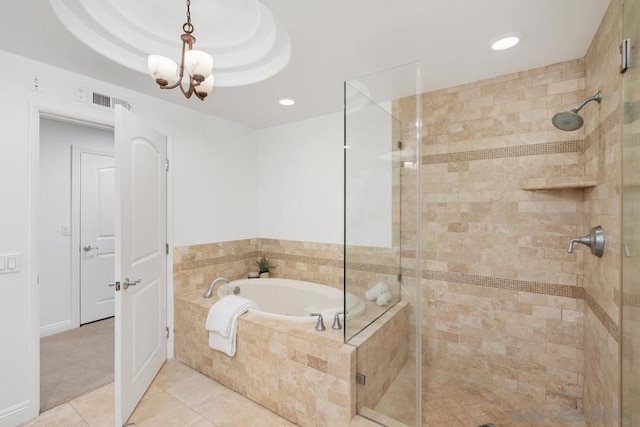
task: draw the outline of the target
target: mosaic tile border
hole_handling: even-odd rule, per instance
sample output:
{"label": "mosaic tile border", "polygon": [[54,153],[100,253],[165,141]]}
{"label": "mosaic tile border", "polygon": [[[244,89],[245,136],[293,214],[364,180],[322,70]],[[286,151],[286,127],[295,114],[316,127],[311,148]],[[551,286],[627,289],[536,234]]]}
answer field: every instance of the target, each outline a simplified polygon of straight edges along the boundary
{"label": "mosaic tile border", "polygon": [[344,265],[342,259],[332,259],[308,256],[287,254],[286,253],[269,251],[259,251],[260,256],[264,256],[271,259],[294,262],[304,263],[312,265],[326,266],[327,267],[342,268]]}
{"label": "mosaic tile border", "polygon": [[497,159],[528,156],[567,153],[579,153],[584,151],[584,140],[571,140],[515,146],[459,152],[427,155],[422,156],[422,165],[450,163],[481,160]]}
{"label": "mosaic tile border", "polygon": [[248,252],[237,254],[219,256],[192,261],[187,261],[174,264],[174,273],[217,265],[246,260],[260,257],[259,252],[254,250]]}
{"label": "mosaic tile border", "polygon": [[640,146],[640,134],[625,134],[623,138],[623,146],[626,147],[636,147]]}
{"label": "mosaic tile border", "polygon": [[[615,341],[619,343],[620,337],[620,329],[618,325],[583,287],[557,284],[551,284],[500,278],[442,271],[423,270],[422,275],[423,279],[485,287],[508,290],[511,290],[555,296],[566,297],[577,299],[583,299],[589,308],[599,320],[603,326]],[[637,295],[637,302],[640,302],[640,295]]]}
{"label": "mosaic tile border", "polygon": [[587,306],[599,320],[602,325],[604,326],[607,331],[617,343],[620,343],[620,329],[616,322],[608,315],[605,311],[589,293],[585,289],[584,294],[585,298],[585,302]]}
{"label": "mosaic tile border", "polygon": [[538,155],[543,155],[569,153],[581,153],[585,151],[602,139],[602,137],[615,128],[620,122],[621,118],[619,109],[617,109],[605,118],[585,139],[579,140],[558,141],[543,143],[487,149],[448,153],[425,155],[422,158],[422,165],[464,162],[468,161],[497,159]]}
{"label": "mosaic tile border", "polygon": [[638,307],[640,307],[640,294],[627,293],[623,293],[623,306]]}
{"label": "mosaic tile border", "polygon": [[428,270],[423,270],[422,275],[423,279],[464,284],[492,288],[525,292],[578,299],[584,299],[584,287],[558,284],[551,284],[513,279],[509,279],[452,272]]}
{"label": "mosaic tile border", "polygon": [[615,128],[618,123],[619,125],[621,120],[620,109],[618,108],[611,113],[585,138],[584,151],[588,150],[591,146],[599,142],[602,138],[602,137]]}

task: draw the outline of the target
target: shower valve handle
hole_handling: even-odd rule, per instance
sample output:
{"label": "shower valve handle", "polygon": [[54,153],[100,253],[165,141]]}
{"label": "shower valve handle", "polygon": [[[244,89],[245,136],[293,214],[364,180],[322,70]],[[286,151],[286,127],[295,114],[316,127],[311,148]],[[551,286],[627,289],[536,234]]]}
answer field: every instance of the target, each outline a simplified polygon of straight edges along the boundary
{"label": "shower valve handle", "polygon": [[604,235],[604,231],[601,226],[597,226],[591,229],[590,234],[582,237],[571,238],[569,243],[568,252],[573,254],[574,244],[578,243],[583,244],[591,248],[591,253],[599,257],[603,256],[605,242]]}

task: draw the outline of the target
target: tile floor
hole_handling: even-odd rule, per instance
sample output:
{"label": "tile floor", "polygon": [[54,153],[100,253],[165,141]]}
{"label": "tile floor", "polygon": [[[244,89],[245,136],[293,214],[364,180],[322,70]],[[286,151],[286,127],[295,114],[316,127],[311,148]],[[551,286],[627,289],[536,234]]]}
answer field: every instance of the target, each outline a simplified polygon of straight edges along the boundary
{"label": "tile floor", "polygon": [[[423,426],[474,427],[491,422],[497,427],[516,426],[553,426],[560,427],[565,426],[578,427],[587,426],[582,416],[575,410],[562,407],[556,404],[537,400],[522,393],[498,391],[491,387],[448,372],[431,369],[423,372]],[[409,425],[415,425],[415,365],[410,361],[404,367],[374,410]]]}
{"label": "tile floor", "polygon": [[[168,361],[163,366],[129,420],[137,427],[151,426],[156,427],[232,427],[278,427],[295,426],[288,421],[177,361]],[[25,426],[70,427],[90,426],[95,427],[114,427],[113,390],[113,383],[43,413]],[[378,425],[360,417],[355,417],[350,427],[379,427]]]}
{"label": "tile floor", "polygon": [[[156,427],[245,427],[283,427],[295,425],[177,361],[168,361],[162,368],[129,420],[137,427],[151,426]],[[517,393],[500,392],[457,375],[432,369],[422,376],[426,379],[423,385],[423,426],[474,427],[492,421],[497,427],[518,426],[557,426],[586,427],[578,412],[545,402],[537,402],[533,398]],[[90,426],[95,427],[114,427],[113,383],[97,390],[54,408],[42,414],[25,426],[70,427]],[[415,369],[409,361],[374,410],[379,413],[409,425],[413,425],[415,410]],[[379,425],[360,417],[355,417],[350,427],[379,427]]]}

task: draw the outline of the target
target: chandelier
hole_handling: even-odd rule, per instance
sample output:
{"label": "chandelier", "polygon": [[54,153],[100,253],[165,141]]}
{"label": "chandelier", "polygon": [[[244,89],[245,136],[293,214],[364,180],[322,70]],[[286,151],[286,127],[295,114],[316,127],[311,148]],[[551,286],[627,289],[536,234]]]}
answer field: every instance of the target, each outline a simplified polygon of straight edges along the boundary
{"label": "chandelier", "polygon": [[[149,55],[148,60],[148,67],[150,75],[154,79],[161,89],[173,89],[178,86],[187,99],[194,95],[203,101],[212,89],[214,82],[214,77],[212,73],[213,58],[205,52],[192,49],[196,39],[192,34],[195,27],[191,24],[190,7],[190,0],[186,0],[186,21],[182,27],[184,32],[181,36],[182,44],[181,60],[177,77],[178,66],[176,62],[169,58],[159,55]],[[168,83],[175,79],[174,83]]]}

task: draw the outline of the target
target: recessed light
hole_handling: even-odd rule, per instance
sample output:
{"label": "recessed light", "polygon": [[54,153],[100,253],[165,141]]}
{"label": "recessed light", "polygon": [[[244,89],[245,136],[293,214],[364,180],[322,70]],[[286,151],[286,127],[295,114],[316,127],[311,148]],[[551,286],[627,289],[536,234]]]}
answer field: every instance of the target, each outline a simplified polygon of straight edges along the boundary
{"label": "recessed light", "polygon": [[291,98],[282,98],[279,100],[279,104],[285,106],[291,106],[295,104],[295,100]]}
{"label": "recessed light", "polygon": [[491,50],[498,51],[509,49],[515,46],[524,40],[524,33],[520,32],[512,32],[510,33],[504,34],[490,40],[490,46]]}

